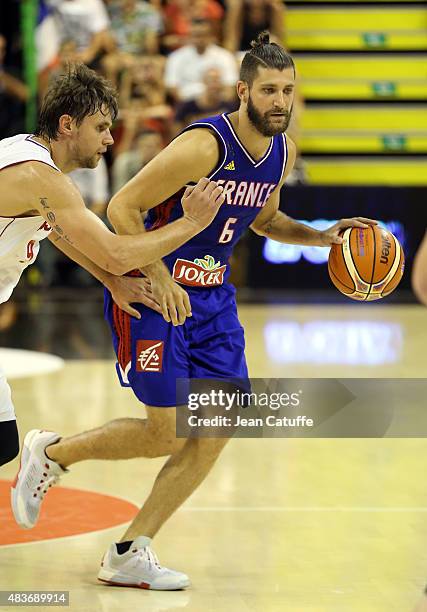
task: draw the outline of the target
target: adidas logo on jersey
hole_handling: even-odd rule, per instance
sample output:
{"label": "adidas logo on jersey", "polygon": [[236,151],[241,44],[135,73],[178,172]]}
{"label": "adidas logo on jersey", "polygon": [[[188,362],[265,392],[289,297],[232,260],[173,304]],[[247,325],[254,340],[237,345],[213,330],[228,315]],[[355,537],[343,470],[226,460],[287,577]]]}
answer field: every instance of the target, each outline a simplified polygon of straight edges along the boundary
{"label": "adidas logo on jersey", "polygon": [[224,165],[224,170],[235,170],[235,167],[234,160],[232,161],[228,164],[225,167]]}

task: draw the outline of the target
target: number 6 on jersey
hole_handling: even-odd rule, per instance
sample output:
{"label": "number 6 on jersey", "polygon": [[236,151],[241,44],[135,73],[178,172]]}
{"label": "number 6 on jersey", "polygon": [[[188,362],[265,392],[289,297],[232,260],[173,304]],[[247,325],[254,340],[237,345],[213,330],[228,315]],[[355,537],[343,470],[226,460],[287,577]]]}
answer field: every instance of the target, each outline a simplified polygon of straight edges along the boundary
{"label": "number 6 on jersey", "polygon": [[219,239],[219,243],[227,243],[231,241],[234,233],[235,229],[230,229],[230,226],[234,225],[237,221],[239,219],[232,217],[230,217],[226,222],[224,226],[223,230]]}

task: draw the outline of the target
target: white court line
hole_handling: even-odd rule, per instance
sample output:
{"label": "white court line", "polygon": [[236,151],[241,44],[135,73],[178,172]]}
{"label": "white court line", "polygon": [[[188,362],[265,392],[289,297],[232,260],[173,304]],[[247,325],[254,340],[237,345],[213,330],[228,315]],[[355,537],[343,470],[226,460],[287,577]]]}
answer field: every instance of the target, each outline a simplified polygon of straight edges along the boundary
{"label": "white court line", "polygon": [[59,541],[68,540],[75,538],[89,536],[93,534],[98,534],[102,532],[106,532],[111,531],[119,527],[127,527],[132,522],[130,521],[102,529],[97,529],[93,531],[84,532],[62,536],[54,538],[50,538],[33,540],[24,542],[19,542],[7,544],[0,544],[0,557],[2,549],[26,546],[31,545],[55,543]]}
{"label": "white court line", "polygon": [[322,506],[318,507],[297,507],[275,506],[240,506],[217,506],[195,507],[188,506],[180,509],[184,511],[195,512],[349,512],[359,512],[363,513],[388,512],[400,513],[407,512],[427,512],[427,507],[352,507],[336,506],[326,507]]}
{"label": "white court line", "polygon": [[0,363],[8,380],[47,374],[58,371],[63,368],[65,363],[63,359],[55,355],[50,354],[38,351],[32,351],[17,349],[4,348],[0,347]]}

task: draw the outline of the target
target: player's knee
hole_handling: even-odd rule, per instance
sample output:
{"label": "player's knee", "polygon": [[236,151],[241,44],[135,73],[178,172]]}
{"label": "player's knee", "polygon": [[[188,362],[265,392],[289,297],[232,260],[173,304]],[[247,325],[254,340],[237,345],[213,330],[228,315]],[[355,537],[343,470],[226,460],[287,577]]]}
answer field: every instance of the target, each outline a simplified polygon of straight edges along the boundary
{"label": "player's knee", "polygon": [[176,439],[176,412],[175,408],[160,408],[146,407],[148,419],[147,428],[155,439],[166,440]]}
{"label": "player's knee", "polygon": [[1,442],[0,449],[0,466],[4,465],[16,458],[19,453],[19,439],[16,421],[12,421],[0,422],[0,438]]}
{"label": "player's knee", "polygon": [[147,457],[152,458],[167,456],[174,454],[182,448],[185,442],[185,439],[179,438],[176,437],[176,431],[175,424],[169,423],[165,423],[160,427],[153,427],[149,422],[149,432],[151,428],[151,434],[148,438],[150,442],[147,447]]}
{"label": "player's knee", "polygon": [[146,433],[147,431],[146,441],[148,441],[144,450],[144,457],[153,458],[167,456],[174,454],[181,449],[185,440],[177,439],[176,432],[175,409],[168,409],[147,407],[147,413],[148,419]]}
{"label": "player's knee", "polygon": [[144,456],[148,458],[155,458],[169,456],[175,454],[181,450],[185,442],[185,439],[167,438],[165,439],[160,439],[156,440],[155,444],[148,446]]}
{"label": "player's knee", "polygon": [[230,438],[199,438],[194,440],[196,451],[198,461],[205,462],[212,462],[216,460],[228,442]]}

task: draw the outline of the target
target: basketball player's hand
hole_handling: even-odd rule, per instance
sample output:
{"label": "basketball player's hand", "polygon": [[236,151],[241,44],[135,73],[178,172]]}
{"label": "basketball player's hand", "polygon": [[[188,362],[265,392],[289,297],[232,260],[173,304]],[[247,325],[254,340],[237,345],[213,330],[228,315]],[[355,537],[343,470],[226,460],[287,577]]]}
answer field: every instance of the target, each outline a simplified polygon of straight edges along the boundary
{"label": "basketball player's hand", "polygon": [[340,234],[346,229],[350,227],[354,227],[367,228],[371,225],[377,225],[378,221],[367,218],[361,217],[357,217],[355,218],[343,219],[339,221],[334,225],[326,230],[322,231],[320,235],[322,246],[331,246],[334,244],[343,244],[343,239]]}
{"label": "basketball player's hand", "polygon": [[163,274],[154,276],[150,276],[152,293],[153,297],[161,306],[161,313],[166,322],[171,322],[174,326],[181,325],[185,322],[186,318],[192,316],[190,300],[187,292],[177,283],[171,277],[169,272]]}
{"label": "basketball player's hand", "polygon": [[136,309],[131,306],[132,303],[140,303],[145,305],[162,314],[162,309],[155,299],[151,290],[151,285],[149,279],[145,278],[123,277],[112,276],[105,285],[110,291],[114,301],[120,308],[135,318],[140,319],[141,315]]}
{"label": "basketball player's hand", "polygon": [[184,217],[196,224],[197,227],[200,227],[200,231],[208,227],[213,220],[225,199],[222,187],[218,185],[215,181],[211,181],[207,178],[201,178],[195,186],[188,186],[185,191],[181,201],[184,213]]}

